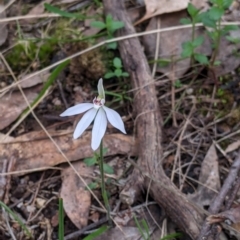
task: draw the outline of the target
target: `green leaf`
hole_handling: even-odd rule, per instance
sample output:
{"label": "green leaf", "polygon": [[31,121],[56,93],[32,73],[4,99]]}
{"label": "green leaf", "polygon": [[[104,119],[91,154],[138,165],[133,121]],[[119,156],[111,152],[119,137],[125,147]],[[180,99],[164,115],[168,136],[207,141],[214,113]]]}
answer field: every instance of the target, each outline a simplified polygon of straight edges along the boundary
{"label": "green leaf", "polygon": [[106,24],[104,22],[98,21],[92,21],[90,24],[91,26],[99,29],[103,29],[106,28]]}
{"label": "green leaf", "polygon": [[95,165],[97,163],[97,159],[94,157],[90,157],[92,158],[86,158],[85,157],[84,162],[88,167],[91,166]]}
{"label": "green leaf", "polygon": [[186,42],[182,44],[182,50],[183,48],[181,55],[183,58],[190,57],[193,53],[193,49],[192,42],[188,41],[189,42]]}
{"label": "green leaf", "polygon": [[109,29],[112,33],[119,29],[124,27],[124,23],[120,21],[113,21],[110,26]]}
{"label": "green leaf", "polygon": [[182,84],[180,80],[178,79],[177,79],[174,84],[175,87],[177,88],[181,88],[182,86]]}
{"label": "green leaf", "polygon": [[112,167],[107,164],[104,163],[103,166],[104,172],[108,174],[114,174],[114,171]]}
{"label": "green leaf", "polygon": [[183,235],[182,233],[174,233],[170,234],[160,239],[161,240],[171,240],[176,238],[180,238],[184,236]]}
{"label": "green leaf", "polygon": [[204,55],[203,54],[195,53],[194,55],[194,59],[200,63],[203,64],[207,64],[205,65],[209,64],[208,58]]}
{"label": "green leaf", "polygon": [[196,18],[194,17],[198,15],[196,14],[198,14],[200,10],[196,8],[193,4],[189,3],[187,9],[187,10],[189,14],[192,18]]}
{"label": "green leaf", "polygon": [[120,58],[116,57],[113,59],[113,64],[115,68],[122,68],[122,62]]}
{"label": "green leaf", "polygon": [[117,49],[117,42],[112,42],[107,44],[107,49],[113,49],[113,50]]}
{"label": "green leaf", "polygon": [[221,61],[215,61],[213,65],[216,66],[217,66],[221,65]]}
{"label": "green leaf", "polygon": [[216,28],[216,21],[215,21],[209,17],[208,12],[203,12],[205,13],[201,13],[199,16],[199,17],[201,21],[204,25],[205,26],[213,28]]}
{"label": "green leaf", "polygon": [[180,18],[180,23],[184,25],[191,24],[192,23],[191,19],[187,18],[182,18],[181,20]]}
{"label": "green leaf", "polygon": [[108,230],[108,226],[104,226],[106,225],[102,226],[95,231],[93,232],[83,239],[84,240],[93,240],[99,236],[103,233],[107,231]]}
{"label": "green leaf", "polygon": [[125,72],[123,72],[122,75],[122,77],[129,77],[129,73]]}
{"label": "green leaf", "polygon": [[239,30],[239,27],[235,25],[226,25],[228,26],[224,26],[223,30],[224,29],[228,31],[234,31]]}
{"label": "green leaf", "polygon": [[230,42],[236,44],[240,43],[240,38],[235,38],[230,36],[226,36],[226,39]]}
{"label": "green leaf", "polygon": [[[88,184],[88,187],[92,190],[97,188],[98,187],[98,183],[96,182],[92,182]],[[87,188],[86,187],[86,189],[87,189]]]}
{"label": "green leaf", "polygon": [[106,19],[106,25],[109,27],[110,26],[112,21],[113,21],[112,15],[111,14],[107,14]]}
{"label": "green leaf", "polygon": [[221,19],[221,18],[224,14],[224,10],[217,7],[212,7],[208,12],[209,17],[213,20],[217,21]]}
{"label": "green leaf", "polygon": [[115,76],[115,73],[111,72],[107,72],[104,76],[105,79],[109,79]]}
{"label": "green leaf", "polygon": [[47,3],[44,4],[45,9],[46,9],[50,12],[58,14],[63,17],[72,18],[81,19],[79,20],[84,20],[88,18],[88,17],[85,16],[80,14],[72,13],[64,11],[58,8]]}
{"label": "green leaf", "polygon": [[198,36],[200,37],[195,38],[192,43],[193,48],[197,48],[198,46],[202,45],[202,44],[204,40],[203,36]]}
{"label": "green leaf", "polygon": [[115,69],[114,73],[116,75],[114,76],[120,77],[122,74],[122,69]]}

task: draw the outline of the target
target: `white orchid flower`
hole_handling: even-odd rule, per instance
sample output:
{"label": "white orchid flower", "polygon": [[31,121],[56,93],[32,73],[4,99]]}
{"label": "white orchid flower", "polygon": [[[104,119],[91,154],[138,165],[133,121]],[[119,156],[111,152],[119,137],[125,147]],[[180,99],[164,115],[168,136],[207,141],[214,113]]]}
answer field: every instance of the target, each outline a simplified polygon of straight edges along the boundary
{"label": "white orchid flower", "polygon": [[98,97],[93,99],[93,103],[86,103],[78,104],[75,106],[69,108],[60,115],[61,117],[70,116],[83,113],[83,112],[87,111],[78,123],[74,132],[73,137],[75,139],[79,138],[82,134],[89,126],[94,119],[94,123],[92,133],[92,137],[91,146],[94,151],[98,148],[103,137],[106,131],[107,125],[107,119],[111,124],[111,125],[118,129],[125,134],[126,133],[123,122],[119,114],[114,110],[104,106],[105,100],[105,94],[103,86],[103,81],[101,78],[98,83]]}

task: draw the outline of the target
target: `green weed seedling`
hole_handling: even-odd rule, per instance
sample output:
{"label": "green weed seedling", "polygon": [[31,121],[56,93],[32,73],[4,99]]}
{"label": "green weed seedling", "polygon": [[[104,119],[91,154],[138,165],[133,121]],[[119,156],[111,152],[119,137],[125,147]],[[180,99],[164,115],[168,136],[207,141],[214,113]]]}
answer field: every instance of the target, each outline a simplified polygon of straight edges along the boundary
{"label": "green weed seedling", "polygon": [[[107,35],[108,39],[110,39],[114,38],[114,35],[115,31],[123,27],[124,27],[124,23],[120,21],[115,21],[109,13],[106,17],[105,22],[99,21],[95,21],[91,22],[91,26],[97,28],[101,30],[105,30]],[[117,48],[117,44],[116,42],[112,42],[107,44],[107,49],[115,49]]]}
{"label": "green weed seedling", "polygon": [[[232,25],[225,26],[221,26],[221,20],[225,12],[229,7],[232,3],[233,0],[210,0],[212,5],[210,9],[205,12],[200,13],[200,9],[195,8],[190,2],[187,9],[191,19],[181,19],[181,23],[185,24],[189,24],[189,23],[193,25],[192,30],[192,40],[185,42],[182,46],[183,50],[181,56],[185,58],[191,57],[191,64],[194,60],[202,64],[205,64],[210,66],[215,66],[221,64],[215,61],[219,50],[220,41],[223,36],[227,37],[228,40],[232,42],[237,41],[229,36],[227,36],[230,31],[237,30],[239,27]],[[204,40],[202,36],[195,38],[195,29],[196,23],[200,22],[206,27],[206,30],[208,35],[212,41],[213,52],[212,56],[210,60],[204,55],[196,52],[196,48],[202,45],[203,41]]]}
{"label": "green weed seedling", "polygon": [[213,42],[213,46],[214,52],[210,61],[210,66],[212,66],[216,65],[215,61],[219,50],[220,41],[223,36],[228,36],[226,35],[230,33],[229,32],[234,30],[238,30],[238,26],[230,25],[222,27],[221,24],[221,20],[225,12],[230,6],[232,4],[233,0],[211,0],[212,6],[209,10],[205,12],[200,14],[201,21],[204,25],[204,26],[208,27],[207,33],[212,41]]}
{"label": "green weed seedling", "polygon": [[184,43],[183,42],[182,48],[182,52],[181,56],[184,58],[191,58],[191,65],[192,65],[194,60],[202,64],[208,64],[208,58],[204,55],[196,52],[195,50],[200,46],[201,46],[204,40],[205,39],[201,36],[200,36],[196,38],[195,37],[196,24],[200,22],[201,22],[200,11],[200,10],[196,8],[190,3],[189,2],[187,10],[189,15],[190,15],[190,19],[188,18],[184,18],[180,20],[181,23],[186,24],[192,24],[192,36],[191,40]]}
{"label": "green weed seedling", "polygon": [[115,70],[111,71],[108,71],[104,76],[105,79],[109,79],[113,77],[117,77],[118,78],[123,77],[127,77],[130,75],[126,72],[124,72],[122,68],[123,68],[122,62],[120,58],[116,57],[115,57],[112,62],[112,68]]}

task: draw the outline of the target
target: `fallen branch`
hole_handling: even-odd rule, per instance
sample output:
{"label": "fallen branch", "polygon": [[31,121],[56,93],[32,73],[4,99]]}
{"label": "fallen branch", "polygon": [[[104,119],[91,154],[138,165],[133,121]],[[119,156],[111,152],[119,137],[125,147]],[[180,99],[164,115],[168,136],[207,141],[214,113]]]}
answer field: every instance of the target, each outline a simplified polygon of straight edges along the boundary
{"label": "fallen branch", "polygon": [[[130,75],[132,88],[136,89],[134,93],[134,107],[136,118],[136,126],[137,138],[139,139],[138,164],[139,168],[135,168],[128,184],[121,194],[121,199],[130,204],[135,201],[141,189],[150,189],[150,194],[154,199],[166,212],[171,219],[184,231],[195,240],[199,233],[200,226],[203,220],[201,212],[195,208],[193,204],[189,202],[186,198],[173,184],[165,174],[161,163],[162,155],[162,121],[154,83],[150,73],[150,69],[138,38],[131,38],[119,42],[119,48],[125,69]],[[118,31],[119,35],[123,36],[136,33],[129,17],[126,12],[123,5],[123,1],[111,0],[105,0],[103,1],[106,14],[111,14],[116,20],[125,22],[125,28]]]}

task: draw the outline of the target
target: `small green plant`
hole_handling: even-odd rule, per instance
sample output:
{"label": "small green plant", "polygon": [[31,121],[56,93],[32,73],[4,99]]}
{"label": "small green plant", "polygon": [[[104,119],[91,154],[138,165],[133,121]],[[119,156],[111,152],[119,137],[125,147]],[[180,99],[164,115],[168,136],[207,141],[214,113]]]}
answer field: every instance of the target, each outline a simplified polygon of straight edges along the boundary
{"label": "small green plant", "polygon": [[207,32],[209,36],[213,43],[213,46],[214,52],[211,58],[210,62],[210,66],[214,66],[215,64],[216,57],[218,53],[220,44],[220,41],[222,37],[227,35],[230,31],[237,30],[238,28],[237,26],[231,25],[221,27],[221,19],[223,16],[226,10],[229,8],[233,1],[231,0],[211,0],[212,6],[209,10],[205,12],[200,14],[201,22],[208,28]]}
{"label": "small green plant", "polygon": [[[212,4],[211,8],[205,12],[200,13],[200,9],[195,8],[190,2],[187,9],[191,19],[187,18],[181,19],[181,23],[186,24],[192,24],[192,39],[182,44],[182,48],[183,48],[181,56],[185,58],[191,57],[191,65],[194,60],[202,64],[205,64],[210,66],[215,66],[220,64],[216,59],[217,55],[219,51],[219,47],[221,39],[224,35],[230,42],[238,41],[233,38],[227,35],[230,31],[237,30],[237,26],[230,25],[221,27],[221,19],[227,9],[228,9],[232,2],[232,0],[209,0]],[[212,41],[213,52],[212,56],[210,60],[204,55],[196,52],[196,49],[203,44],[204,38],[201,36],[195,38],[195,33],[196,23],[200,23],[198,22],[202,22],[206,29],[208,35]]]}
{"label": "small green plant", "polygon": [[183,49],[182,52],[181,56],[184,58],[191,58],[191,65],[193,64],[194,60],[202,64],[208,64],[208,58],[204,55],[196,52],[196,49],[200,46],[201,46],[204,40],[205,39],[201,36],[200,36],[196,38],[195,37],[196,24],[200,22],[201,21],[200,14],[200,10],[196,8],[195,8],[193,4],[189,3],[188,6],[187,10],[189,15],[190,15],[190,19],[188,18],[184,18],[180,20],[181,23],[186,24],[192,24],[192,36],[191,40],[184,43],[183,42],[182,49]]}
{"label": "small green plant", "polygon": [[[116,30],[121,29],[123,26],[124,28],[124,23],[120,21],[115,21],[111,15],[109,13],[106,17],[105,22],[101,21],[95,21],[91,22],[91,26],[97,28],[101,30],[105,30],[107,35],[107,38],[110,39],[114,38],[114,34]],[[108,49],[116,49],[117,47],[117,43],[115,42],[111,42],[113,43],[108,43],[107,46]]]}
{"label": "small green plant", "polygon": [[112,65],[113,71],[108,71],[104,76],[105,79],[109,79],[113,77],[118,77],[116,78],[123,77],[127,77],[130,75],[126,72],[124,72],[122,68],[123,68],[122,62],[120,58],[116,57],[115,57],[112,62]]}

